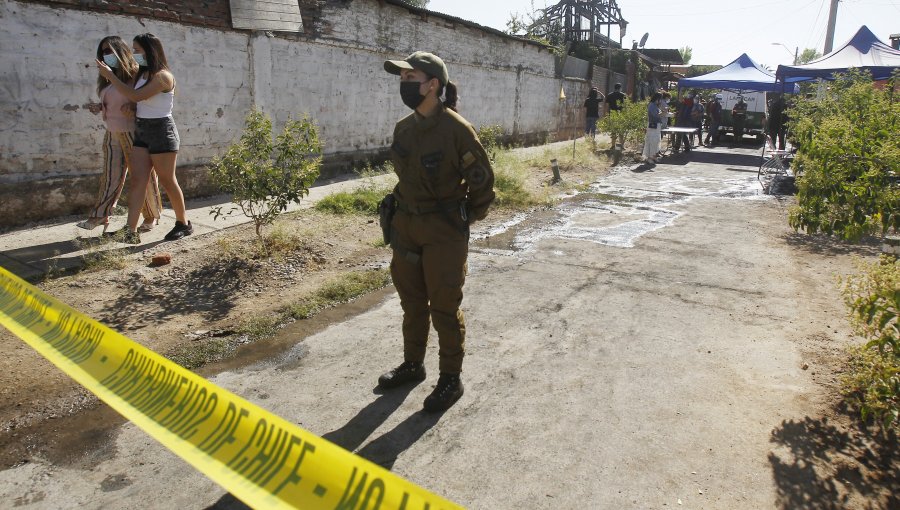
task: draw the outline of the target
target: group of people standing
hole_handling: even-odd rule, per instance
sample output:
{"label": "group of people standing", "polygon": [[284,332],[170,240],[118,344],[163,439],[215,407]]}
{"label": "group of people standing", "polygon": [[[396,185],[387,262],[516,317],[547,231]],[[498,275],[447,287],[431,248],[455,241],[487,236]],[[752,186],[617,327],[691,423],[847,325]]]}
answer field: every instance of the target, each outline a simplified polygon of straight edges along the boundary
{"label": "group of people standing", "polygon": [[[644,161],[654,165],[662,154],[660,147],[662,139],[661,132],[668,124],[668,118],[675,117],[675,127],[692,128],[696,131],[689,133],[680,133],[675,137],[673,145],[674,150],[688,152],[698,145],[711,146],[720,143],[720,129],[723,113],[722,94],[715,94],[706,99],[692,90],[678,103],[675,113],[669,112],[669,102],[671,95],[663,90],[652,95],[647,105],[647,124],[643,156]],[[743,135],[745,121],[747,114],[747,105],[741,96],[732,111],[733,128],[736,140],[740,140]],[[706,130],[705,138],[703,137],[704,125]]]}
{"label": "group of people standing", "polygon": [[[605,115],[609,115],[611,111],[622,111],[626,98],[625,94],[621,91],[621,84],[617,83],[614,86],[614,90],[605,96],[595,87],[592,87],[583,105],[585,109],[585,135],[595,139],[597,128],[597,124],[601,116],[601,106],[605,105]],[[613,139],[612,143],[613,149],[617,143],[624,143],[624,134],[619,140]]]}
{"label": "group of people standing", "polygon": [[[148,232],[159,222],[162,206],[159,185],[165,190],[176,216],[175,227],[165,236],[166,240],[176,240],[193,233],[192,224],[187,220],[184,197],[175,175],[177,154],[180,146],[179,134],[172,116],[176,84],[160,40],[151,33],[135,36],[130,47],[120,36],[109,36],[100,41],[96,54],[96,64],[99,72],[97,90],[100,101],[89,106],[91,113],[101,114],[106,127],[103,145],[104,161],[98,197],[86,220],[78,223],[78,227],[90,230],[102,225],[103,235],[128,244],[140,244],[140,232]],[[127,225],[115,232],[108,232],[109,218],[121,195],[128,171],[131,176]]]}

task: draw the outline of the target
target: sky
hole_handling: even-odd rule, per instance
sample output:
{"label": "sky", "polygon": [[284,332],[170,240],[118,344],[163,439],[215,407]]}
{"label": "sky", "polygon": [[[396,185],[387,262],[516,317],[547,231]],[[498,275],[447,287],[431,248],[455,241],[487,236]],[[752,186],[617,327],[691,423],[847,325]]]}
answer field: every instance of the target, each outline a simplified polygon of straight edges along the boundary
{"label": "sky", "polygon": [[[646,48],[680,48],[688,45],[692,50],[691,64],[725,65],[745,52],[758,63],[773,69],[780,64],[790,65],[793,61],[795,49],[814,48],[823,53],[830,0],[721,0],[717,2],[638,0],[617,0],[628,27],[622,46],[628,48],[645,33],[649,33]],[[861,25],[865,25],[882,41],[889,44],[889,35],[900,33],[900,0],[840,0],[833,46],[836,50],[854,35]],[[531,11],[532,2],[537,9],[556,4],[554,0],[431,0],[427,8],[504,31],[512,12],[523,14]],[[618,36],[617,26],[610,31],[614,39]]]}

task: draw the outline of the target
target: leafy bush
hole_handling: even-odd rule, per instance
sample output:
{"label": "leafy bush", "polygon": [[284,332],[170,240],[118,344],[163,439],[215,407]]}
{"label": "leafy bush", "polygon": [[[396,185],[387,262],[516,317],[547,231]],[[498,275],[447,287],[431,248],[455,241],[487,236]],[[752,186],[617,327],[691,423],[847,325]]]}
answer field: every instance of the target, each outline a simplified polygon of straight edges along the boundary
{"label": "leafy bush", "polygon": [[885,428],[900,425],[900,341],[900,324],[897,319],[900,308],[900,262],[892,256],[885,255],[875,264],[859,264],[860,273],[844,279],[843,293],[855,330],[869,341],[866,345],[851,351],[851,372],[843,379],[845,391],[860,408],[863,418],[873,416],[880,420]]}
{"label": "leafy bush", "polygon": [[215,158],[210,166],[210,178],[220,189],[232,195],[232,202],[238,206],[223,214],[220,206],[212,209],[214,218],[231,214],[239,208],[245,215],[254,221],[257,236],[261,237],[261,226],[271,224],[290,203],[297,203],[309,193],[309,188],[319,175],[322,146],[318,136],[318,129],[310,118],[304,116],[300,121],[289,120],[285,123],[284,130],[272,141],[272,119],[254,108],[247,116],[244,131],[239,142],[230,146],[222,158]]}
{"label": "leafy bush", "polygon": [[830,86],[827,96],[823,100],[799,98],[790,111],[789,127],[792,141],[799,149],[793,167],[803,169],[797,180],[797,205],[790,210],[789,223],[793,228],[811,233],[821,232],[854,242],[865,235],[897,231],[900,226],[900,182],[897,177],[900,163],[900,102],[893,91],[893,85],[900,76],[897,72],[888,86],[881,89],[874,87],[869,74],[854,71],[838,77]]}
{"label": "leafy bush", "polygon": [[623,105],[623,109],[619,111],[610,111],[609,115],[602,117],[598,124],[598,128],[601,132],[608,133],[613,140],[624,135],[625,142],[640,143],[643,141],[647,123],[647,102],[633,102],[627,99]]}
{"label": "leafy bush", "polygon": [[504,133],[503,127],[499,125],[483,125],[478,130],[477,134],[480,141],[491,161],[494,162],[500,149],[501,149],[500,140]]}

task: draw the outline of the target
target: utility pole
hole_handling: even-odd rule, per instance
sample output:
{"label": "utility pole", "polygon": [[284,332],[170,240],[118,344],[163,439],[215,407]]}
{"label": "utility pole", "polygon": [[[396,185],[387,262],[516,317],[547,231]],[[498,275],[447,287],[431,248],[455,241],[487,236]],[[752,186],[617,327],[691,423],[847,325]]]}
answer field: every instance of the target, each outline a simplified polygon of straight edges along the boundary
{"label": "utility pole", "polygon": [[832,51],[833,47],[834,37],[836,22],[837,9],[839,0],[831,0],[829,16],[823,53],[826,55]]}

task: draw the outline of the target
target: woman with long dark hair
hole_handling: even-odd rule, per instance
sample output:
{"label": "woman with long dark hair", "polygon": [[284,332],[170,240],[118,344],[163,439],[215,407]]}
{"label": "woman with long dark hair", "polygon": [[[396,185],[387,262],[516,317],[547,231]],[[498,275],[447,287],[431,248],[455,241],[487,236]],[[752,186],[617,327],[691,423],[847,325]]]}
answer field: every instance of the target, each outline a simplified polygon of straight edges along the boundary
{"label": "woman with long dark hair", "polygon": [[[101,113],[106,129],[103,144],[104,162],[97,202],[91,209],[88,219],[76,224],[80,228],[90,230],[102,225],[104,234],[108,227],[109,217],[122,192],[127,172],[129,168],[135,128],[134,113],[134,104],[111,84],[103,75],[99,75],[97,81],[97,92],[101,102],[89,104],[89,110],[95,114]],[[96,57],[112,69],[117,78],[124,83],[133,84],[139,68],[133,57],[131,49],[119,36],[108,36],[101,40],[97,48]],[[144,186],[143,204],[141,211],[145,221],[140,228],[146,230],[152,229],[153,221],[160,218],[161,204],[157,181],[154,173],[148,181],[150,185]]]}
{"label": "woman with long dark hair", "polygon": [[101,60],[96,60],[100,71],[121,93],[136,103],[136,128],[131,160],[132,166],[132,186],[129,192],[129,209],[127,226],[114,234],[117,239],[129,244],[140,244],[140,237],[137,231],[139,209],[136,204],[140,203],[142,186],[146,186],[150,175],[151,168],[155,169],[171,203],[176,219],[175,227],[165,236],[165,240],[176,240],[193,233],[192,225],[186,218],[184,197],[175,175],[177,153],[179,149],[180,139],[172,114],[174,102],[175,78],[171,72],[160,40],[152,34],[146,33],[135,37],[132,45],[135,59],[141,68],[133,87],[118,79],[109,67]]}
{"label": "woman with long dark hair", "polygon": [[403,312],[402,332],[404,362],[378,379],[379,386],[386,389],[425,379],[424,357],[431,323],[438,334],[440,376],[434,389],[424,402],[424,409],[429,412],[445,411],[463,395],[463,387],[460,376],[464,354],[465,324],[461,306],[466,269],[470,223],[484,218],[494,198],[493,185],[494,178],[489,159],[471,124],[456,112],[458,92],[443,61],[431,53],[415,52],[403,60],[389,60],[384,63],[385,71],[400,77],[399,88],[400,99],[412,112],[397,123],[394,129],[391,156],[400,183],[385,200],[394,214],[387,230],[393,252],[391,272]]}

